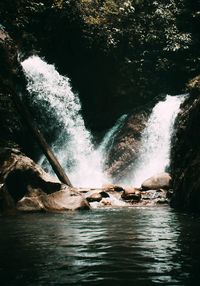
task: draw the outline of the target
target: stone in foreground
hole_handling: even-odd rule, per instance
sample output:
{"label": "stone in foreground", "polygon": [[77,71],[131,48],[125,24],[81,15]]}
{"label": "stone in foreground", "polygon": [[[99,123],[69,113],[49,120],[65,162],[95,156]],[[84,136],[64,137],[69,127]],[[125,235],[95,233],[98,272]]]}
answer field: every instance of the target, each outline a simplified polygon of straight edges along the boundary
{"label": "stone in foreground", "polygon": [[49,195],[43,192],[39,194],[33,195],[34,194],[24,196],[21,200],[17,202],[17,210],[22,211],[49,211],[51,212],[68,211],[88,209],[90,208],[89,205],[86,200],[84,200],[82,196],[77,191],[73,190],[66,186],[63,186],[63,187],[60,191],[49,194]]}
{"label": "stone in foreground", "polygon": [[[42,168],[29,158],[22,154],[19,150],[6,148],[8,149],[0,149],[0,183],[2,184],[0,193],[2,209],[6,211],[12,207],[13,209],[21,211],[63,211],[72,210],[89,209],[90,207],[88,203],[77,189],[71,188],[62,184],[55,178],[46,173]],[[10,201],[14,201],[11,207]]]}

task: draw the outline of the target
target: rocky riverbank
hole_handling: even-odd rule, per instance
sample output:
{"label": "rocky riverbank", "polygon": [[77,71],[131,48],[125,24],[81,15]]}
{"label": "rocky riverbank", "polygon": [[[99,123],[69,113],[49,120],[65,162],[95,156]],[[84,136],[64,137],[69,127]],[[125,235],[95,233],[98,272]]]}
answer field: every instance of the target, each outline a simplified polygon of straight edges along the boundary
{"label": "rocky riverbank", "polygon": [[[199,74],[199,13],[197,5],[184,1],[170,1],[169,5],[164,1],[148,3],[144,1],[127,1],[121,8],[119,1],[95,1],[95,8],[90,1],[54,1],[2,0],[0,4],[0,62],[1,66],[0,75],[0,142],[1,154],[7,154],[7,150],[17,150],[14,156],[25,156],[23,169],[33,164],[26,156],[35,157],[35,153],[39,153],[38,149],[18,112],[13,100],[16,94],[21,94],[26,102],[26,81],[18,57],[24,58],[35,53],[46,57],[49,62],[55,63],[61,73],[69,75],[75,89],[79,91],[87,126],[97,133],[103,132],[112,125],[118,116],[128,112],[129,116],[121,130],[116,137],[107,159],[107,173],[118,180],[128,172],[130,165],[134,163],[139,148],[141,133],[145,126],[149,111],[146,107],[160,93],[175,93],[185,91],[185,85],[190,78]],[[197,76],[188,84],[188,91],[190,95],[182,106],[182,110],[177,120],[173,144],[171,170],[173,177],[173,188],[174,192],[171,203],[174,207],[189,210],[200,211],[199,175],[200,165],[200,131],[199,127],[200,111],[200,80]],[[136,199],[137,204],[145,200],[147,193],[143,194],[140,190],[121,188],[121,195],[112,187],[107,190],[103,188],[95,194],[96,190],[90,195],[97,198],[98,203],[108,202],[112,191],[117,200],[127,204],[126,198],[131,198],[131,204]],[[12,193],[16,191],[15,187],[10,188],[11,195],[14,199],[14,205],[26,195],[30,197],[29,202],[35,195],[34,191],[27,195],[28,187],[24,190],[21,186],[17,193],[20,197],[15,198]],[[48,209],[46,196],[52,196],[47,191],[42,189],[40,200],[34,206],[43,209]],[[13,205],[5,186],[6,177],[2,178],[1,192],[5,197],[8,205]],[[61,195],[68,196],[71,191],[59,184],[59,191]],[[81,196],[76,195],[88,205],[87,198],[89,194]],[[149,190],[149,197],[155,196]],[[2,174],[6,172],[2,166]],[[51,139],[54,134],[48,134]]]}
{"label": "rocky riverbank", "polygon": [[[151,190],[135,189],[134,187],[104,186],[100,189],[87,189],[87,190],[72,188],[62,184],[50,176],[29,158],[22,153],[21,149],[27,154],[32,153],[34,149],[31,136],[28,132],[16,107],[14,98],[18,92],[26,96],[26,81],[21,66],[18,61],[18,49],[11,38],[2,26],[0,32],[1,61],[3,69],[1,70],[0,79],[1,97],[0,95],[1,104],[0,109],[1,113],[0,122],[1,127],[0,154],[0,175],[1,179],[0,200],[0,208],[2,212],[13,211],[61,211],[102,207],[117,207],[139,205],[149,205],[157,203],[167,203],[166,191],[162,190],[162,185],[156,190]],[[136,154],[139,147],[140,135],[145,126],[145,122],[148,112],[146,107],[146,111],[138,111],[127,118],[126,123],[117,137],[108,159],[110,166],[110,175],[117,178],[117,173],[122,173],[122,168],[125,172],[128,166],[134,159],[133,153],[129,151],[135,149]],[[112,166],[113,162],[118,165]],[[31,140],[31,144],[29,146],[29,140]],[[114,158],[112,154],[116,154]],[[123,135],[126,131],[126,136]]]}
{"label": "rocky riverbank", "polygon": [[29,158],[22,154],[19,150],[15,149],[4,148],[0,150],[0,177],[1,189],[0,191],[1,211],[5,212],[12,211],[23,211],[27,212],[34,211],[61,211],[83,209],[89,209],[89,205],[87,202],[78,191],[74,189],[62,184],[57,180],[46,173],[41,167],[36,164]]}
{"label": "rocky riverbank", "polygon": [[133,187],[106,185],[99,189],[78,188],[72,187],[62,184],[57,180],[45,172],[41,167],[36,164],[29,158],[16,149],[6,148],[0,148],[0,213],[21,212],[34,212],[38,211],[55,212],[59,212],[94,208],[111,207],[122,207],[141,206],[161,204],[165,204],[169,202],[171,178],[168,174],[161,174],[147,180],[142,184],[140,190]]}

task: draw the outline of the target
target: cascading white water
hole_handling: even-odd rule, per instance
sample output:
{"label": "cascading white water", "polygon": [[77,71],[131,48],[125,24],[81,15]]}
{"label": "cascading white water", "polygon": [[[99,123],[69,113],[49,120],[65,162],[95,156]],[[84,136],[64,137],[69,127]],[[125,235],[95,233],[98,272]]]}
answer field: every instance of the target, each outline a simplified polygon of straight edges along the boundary
{"label": "cascading white water", "polygon": [[[60,124],[60,133],[52,147],[62,165],[65,169],[71,180],[73,185],[83,187],[100,187],[105,183],[111,181],[106,176],[103,170],[103,165],[106,160],[106,153],[110,150],[114,138],[122,126],[127,115],[122,116],[111,129],[107,132],[98,148],[95,148],[92,142],[92,137],[90,133],[85,127],[83,119],[80,114],[81,106],[78,96],[72,92],[69,79],[59,74],[53,65],[49,65],[43,60],[37,56],[32,56],[22,63],[28,82],[28,90],[31,97],[31,102],[37,108],[44,107],[46,114],[53,114],[53,123],[51,119],[46,128],[51,129],[51,125]],[[170,142],[173,131],[173,125],[181,104],[186,97],[182,95],[178,96],[171,96],[167,95],[165,100],[160,102],[154,107],[147,123],[147,125],[142,135],[142,144],[137,161],[134,164],[131,174],[128,175],[128,179],[122,183],[138,186],[147,178],[157,173],[163,172],[169,164],[170,156]]]}
{"label": "cascading white water", "polygon": [[170,157],[171,139],[173,132],[175,119],[178,113],[181,103],[185,100],[186,95],[181,95],[173,96],[167,95],[164,101],[161,101],[155,105],[150,116],[145,129],[144,129],[141,140],[141,146],[138,157],[133,167],[131,174],[129,174],[128,183],[139,187],[144,180],[158,173],[165,172],[170,162]]}
{"label": "cascading white water", "polygon": [[[54,143],[53,148],[61,164],[66,170],[73,185],[77,186],[86,187],[90,186],[95,187],[99,186],[108,181],[103,171],[102,153],[95,149],[92,143],[92,137],[85,127],[83,119],[80,114],[81,106],[78,97],[72,92],[69,80],[67,77],[62,76],[58,73],[53,65],[49,65],[43,60],[37,56],[32,56],[22,62],[22,65],[28,80],[28,90],[31,97],[31,101],[39,108],[41,105],[45,105],[46,112],[54,113],[54,117],[57,123],[62,125],[62,129],[58,138]],[[49,128],[50,126],[45,127]]]}
{"label": "cascading white water", "polygon": [[114,126],[107,131],[99,147],[98,148],[99,152],[105,156],[108,154],[111,149],[113,145],[114,140],[124,123],[125,119],[127,118],[127,114],[124,114],[118,119]]}

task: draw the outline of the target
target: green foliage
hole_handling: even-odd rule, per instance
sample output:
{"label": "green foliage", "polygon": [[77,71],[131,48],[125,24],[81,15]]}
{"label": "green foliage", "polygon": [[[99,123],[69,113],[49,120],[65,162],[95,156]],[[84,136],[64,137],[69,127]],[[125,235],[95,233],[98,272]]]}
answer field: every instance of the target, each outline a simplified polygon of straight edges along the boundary
{"label": "green foliage", "polygon": [[90,33],[98,35],[99,41],[104,43],[108,48],[117,47],[126,38],[132,46],[139,45],[140,47],[149,45],[149,48],[156,45],[160,45],[159,49],[166,51],[175,51],[181,49],[187,49],[191,41],[191,34],[179,30],[177,26],[177,18],[182,10],[176,5],[175,0],[165,1],[133,1],[124,0],[126,1],[108,0],[103,1],[85,0],[79,0],[79,12],[84,20],[86,34],[90,35]]}
{"label": "green foliage", "polygon": [[200,1],[175,0],[51,0],[0,0],[0,16],[1,22],[12,35],[20,44],[24,53],[29,53],[30,49],[40,51],[51,62],[56,63],[62,72],[69,75],[78,91],[87,110],[92,107],[97,114],[95,107],[101,111],[107,107],[109,113],[111,108],[117,115],[119,108],[123,113],[132,106],[142,104],[161,92],[166,93],[171,93],[181,92],[181,88],[189,79],[200,73],[200,52],[199,48],[200,42],[199,30],[200,22]]}
{"label": "green foliage", "polygon": [[53,3],[55,7],[57,7],[62,8],[63,4],[64,1],[62,0],[53,0]]}

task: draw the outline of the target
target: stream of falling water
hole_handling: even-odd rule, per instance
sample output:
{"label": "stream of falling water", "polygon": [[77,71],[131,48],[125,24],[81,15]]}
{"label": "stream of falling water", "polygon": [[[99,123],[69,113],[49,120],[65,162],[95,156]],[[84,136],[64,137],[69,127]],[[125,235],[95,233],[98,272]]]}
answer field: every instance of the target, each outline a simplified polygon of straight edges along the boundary
{"label": "stream of falling water", "polygon": [[54,124],[54,120],[63,127],[62,128],[58,137],[52,146],[61,164],[66,170],[73,185],[84,187],[89,186],[100,186],[107,181],[106,176],[103,171],[102,158],[101,153],[97,151],[92,143],[92,137],[88,130],[85,127],[83,119],[80,113],[81,107],[78,96],[72,92],[70,82],[68,78],[60,75],[56,70],[54,66],[48,64],[43,60],[37,56],[33,56],[22,62],[28,82],[28,91],[36,108],[40,108],[41,105],[45,106],[46,113],[54,113],[54,118],[49,124]]}
{"label": "stream of falling water", "polygon": [[[107,183],[112,180],[107,177],[104,171],[104,164],[107,153],[112,144],[114,138],[126,118],[124,114],[106,134],[98,147],[94,146],[92,136],[85,126],[84,121],[81,115],[81,105],[78,96],[72,91],[69,79],[65,76],[59,74],[53,65],[48,64],[38,56],[32,56],[21,63],[23,67],[28,81],[28,89],[31,103],[36,110],[43,108],[46,114],[51,115],[49,125],[42,127],[51,130],[51,127],[58,125],[60,131],[52,146],[61,164],[68,174],[73,185],[81,187],[101,187],[103,183]],[[155,174],[166,170],[170,159],[170,144],[174,126],[174,122],[179,110],[180,105],[186,97],[182,95],[174,96],[167,95],[165,100],[157,103],[153,109],[141,138],[141,147],[138,158],[131,171],[128,175],[125,183],[138,186],[147,178]],[[47,163],[42,156],[40,163],[48,169]]]}
{"label": "stream of falling water", "polygon": [[[80,112],[81,110],[81,105],[78,96],[72,91],[69,79],[66,77],[59,74],[53,65],[48,64],[38,56],[32,56],[21,63],[28,81],[28,86],[27,86],[31,100],[31,105],[34,106],[35,110],[44,109],[45,113],[50,117],[48,126],[43,126],[43,128],[47,128],[50,130],[52,125],[60,125],[60,133],[52,146],[53,150],[69,176],[73,185],[81,187],[100,187],[109,180],[103,170],[103,167],[106,149],[108,147],[111,137],[113,139],[116,133],[126,116],[124,116],[116,122],[115,126],[106,134],[101,144],[96,149],[93,143],[93,139],[91,134],[86,128]],[[44,156],[42,156],[40,162],[49,172],[51,170]]]}
{"label": "stream of falling water", "polygon": [[147,122],[146,128],[144,130],[141,137],[141,145],[137,159],[133,166],[132,170],[128,176],[128,183],[133,185],[139,187],[144,180],[156,174],[167,171],[170,161],[171,140],[174,130],[174,125],[176,117],[180,109],[180,105],[185,99],[186,95],[179,95],[173,96],[167,95],[165,99],[157,103],[153,109],[151,114]]}

